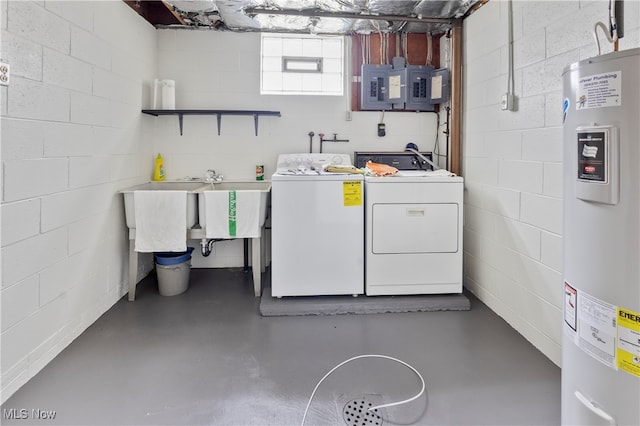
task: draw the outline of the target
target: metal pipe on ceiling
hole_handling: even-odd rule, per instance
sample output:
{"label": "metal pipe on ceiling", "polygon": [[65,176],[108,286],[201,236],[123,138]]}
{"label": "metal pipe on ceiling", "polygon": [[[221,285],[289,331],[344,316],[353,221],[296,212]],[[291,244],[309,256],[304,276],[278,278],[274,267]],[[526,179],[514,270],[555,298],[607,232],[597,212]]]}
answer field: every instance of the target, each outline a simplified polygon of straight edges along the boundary
{"label": "metal pipe on ceiling", "polygon": [[272,9],[256,7],[248,7],[243,10],[249,16],[260,14],[293,16],[314,17],[327,18],[350,19],[386,21],[416,22],[421,23],[447,24],[451,25],[454,20],[447,18],[423,17],[417,16],[388,15],[355,13],[347,12],[334,12],[317,9]]}

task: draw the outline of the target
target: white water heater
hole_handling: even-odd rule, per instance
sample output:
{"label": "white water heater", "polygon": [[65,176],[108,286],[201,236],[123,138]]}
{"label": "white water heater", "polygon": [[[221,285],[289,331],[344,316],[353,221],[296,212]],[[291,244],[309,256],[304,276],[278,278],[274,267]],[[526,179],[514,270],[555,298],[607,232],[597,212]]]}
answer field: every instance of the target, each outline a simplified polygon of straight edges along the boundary
{"label": "white water heater", "polygon": [[640,425],[640,48],[602,55],[570,65],[563,71],[564,204],[564,277],[562,367],[562,425]]}

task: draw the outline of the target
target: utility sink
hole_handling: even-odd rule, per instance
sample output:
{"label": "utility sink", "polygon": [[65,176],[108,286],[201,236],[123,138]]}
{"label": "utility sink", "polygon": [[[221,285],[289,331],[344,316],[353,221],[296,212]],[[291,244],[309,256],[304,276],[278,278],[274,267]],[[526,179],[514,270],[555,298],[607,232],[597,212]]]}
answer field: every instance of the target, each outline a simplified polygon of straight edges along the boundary
{"label": "utility sink", "polygon": [[225,180],[227,181],[217,182],[210,184],[206,184],[197,190],[199,203],[198,204],[200,223],[201,228],[206,228],[205,219],[206,215],[205,210],[204,192],[213,190],[226,191],[230,191],[234,190],[238,192],[245,191],[257,191],[260,198],[260,204],[259,225],[261,229],[266,220],[269,194],[271,190],[271,181],[239,181]]}
{"label": "utility sink", "polygon": [[210,187],[210,185],[200,181],[165,181],[161,182],[151,182],[124,189],[120,191],[124,196],[125,212],[126,224],[128,228],[135,229],[135,214],[134,191],[140,191],[156,190],[167,191],[187,191],[187,228],[191,228],[198,223],[198,199],[197,190],[204,187]]}

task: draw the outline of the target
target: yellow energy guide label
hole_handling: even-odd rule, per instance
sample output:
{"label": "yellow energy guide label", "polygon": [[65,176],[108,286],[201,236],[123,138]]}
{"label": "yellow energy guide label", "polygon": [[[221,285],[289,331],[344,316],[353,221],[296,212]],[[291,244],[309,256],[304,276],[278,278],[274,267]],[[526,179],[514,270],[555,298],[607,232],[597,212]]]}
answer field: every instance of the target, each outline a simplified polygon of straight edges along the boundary
{"label": "yellow energy guide label", "polygon": [[343,181],[343,192],[344,206],[360,206],[363,204],[362,189],[362,181]]}
{"label": "yellow energy guide label", "polygon": [[618,369],[625,371],[640,378],[640,313],[621,308],[617,308],[617,365]]}

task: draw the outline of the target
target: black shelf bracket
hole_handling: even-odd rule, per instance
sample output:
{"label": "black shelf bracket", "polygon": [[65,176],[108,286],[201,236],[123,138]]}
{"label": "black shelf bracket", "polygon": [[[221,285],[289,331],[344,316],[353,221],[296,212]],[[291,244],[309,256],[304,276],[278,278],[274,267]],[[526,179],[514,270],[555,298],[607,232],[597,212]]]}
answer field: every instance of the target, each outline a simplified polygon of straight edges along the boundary
{"label": "black shelf bracket", "polygon": [[142,112],[143,113],[155,116],[178,115],[180,135],[183,136],[183,129],[184,115],[216,115],[217,127],[218,135],[220,135],[221,127],[222,115],[244,115],[253,116],[254,122],[255,136],[258,136],[258,125],[260,116],[275,116],[280,117],[281,113],[277,111],[247,110],[211,110],[207,109],[203,110],[191,110],[187,109],[165,110],[143,109]]}

